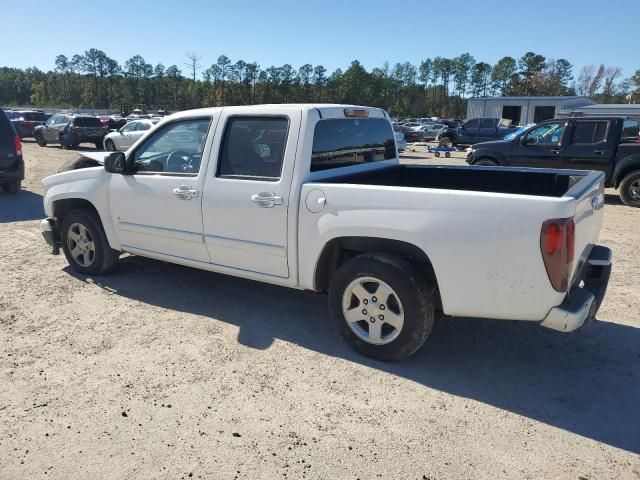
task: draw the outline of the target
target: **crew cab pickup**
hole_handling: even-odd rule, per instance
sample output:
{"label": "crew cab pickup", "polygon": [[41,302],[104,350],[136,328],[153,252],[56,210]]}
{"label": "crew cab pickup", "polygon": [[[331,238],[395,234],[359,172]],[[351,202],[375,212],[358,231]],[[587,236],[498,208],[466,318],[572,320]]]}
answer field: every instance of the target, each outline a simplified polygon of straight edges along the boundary
{"label": "crew cab pickup", "polygon": [[389,115],[381,109],[340,105],[269,105],[202,109],[177,113],[164,119],[126,152],[105,153],[104,166],[71,170],[44,178],[46,219],[41,222],[42,233],[55,254],[61,246],[71,267],[85,275],[106,274],[123,252],[293,288],[328,293],[330,317],[339,333],[357,352],[384,360],[396,360],[412,354],[429,337],[436,314],[535,322],[566,333],[594,320],[607,286],[611,264],[611,250],[596,244],[604,211],[604,174],[597,172],[400,164]]}
{"label": "crew cab pickup", "polygon": [[503,141],[486,142],[474,145],[467,158],[467,162],[472,165],[531,167],[595,170],[605,172],[605,187],[619,188],[619,193],[623,202],[630,206],[640,207],[640,149],[639,126],[636,120],[620,117],[577,117],[573,118],[549,120],[528,128]]}
{"label": "crew cab pickup", "polygon": [[437,136],[436,140],[443,146],[467,146],[486,141],[501,139],[515,131],[518,127],[509,127],[509,121],[496,118],[474,118],[467,121],[457,128],[448,128],[444,130]]}

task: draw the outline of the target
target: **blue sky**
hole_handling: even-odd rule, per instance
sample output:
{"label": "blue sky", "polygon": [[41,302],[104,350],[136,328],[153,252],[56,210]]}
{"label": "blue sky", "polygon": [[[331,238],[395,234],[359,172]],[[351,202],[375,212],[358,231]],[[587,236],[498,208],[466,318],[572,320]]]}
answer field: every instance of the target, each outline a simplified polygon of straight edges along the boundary
{"label": "blue sky", "polygon": [[322,64],[331,72],[338,67],[345,69],[353,59],[359,59],[368,70],[386,61],[419,63],[424,58],[438,56],[452,57],[467,51],[477,59],[493,63],[504,55],[518,57],[530,50],[550,58],[568,58],[578,70],[582,65],[603,63],[622,67],[625,79],[640,67],[639,6],[637,0],[576,0],[531,2],[482,0],[432,1],[333,0],[197,1],[188,0],[120,1],[32,0],[28,3],[14,0],[0,0],[0,15],[3,40],[16,39],[13,48],[0,48],[0,66],[53,68],[55,56],[61,53],[71,56],[95,46],[122,63],[135,54],[141,54],[148,63],[178,64],[186,74],[186,52],[197,52],[204,67],[212,65],[223,52],[233,60],[257,61],[263,67],[290,63],[296,68],[305,63]]}

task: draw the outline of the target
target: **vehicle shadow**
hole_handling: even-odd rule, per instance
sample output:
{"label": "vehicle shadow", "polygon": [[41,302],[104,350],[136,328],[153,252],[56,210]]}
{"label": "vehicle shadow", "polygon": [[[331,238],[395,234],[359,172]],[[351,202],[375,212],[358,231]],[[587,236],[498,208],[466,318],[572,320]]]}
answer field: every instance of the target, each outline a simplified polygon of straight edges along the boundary
{"label": "vehicle shadow", "polygon": [[573,334],[557,333],[526,322],[510,322],[446,317],[438,322],[427,344],[412,357],[400,363],[385,363],[369,359],[353,352],[334,334],[327,317],[327,296],[292,290],[133,256],[122,258],[113,275],[87,278],[71,273],[77,278],[100,286],[115,294],[176,311],[201,315],[237,326],[239,343],[253,348],[266,349],[277,339],[403,377],[430,388],[478,401],[632,452],[640,453],[640,428],[638,422],[640,391],[640,328],[602,321],[587,331]]}
{"label": "vehicle shadow", "polygon": [[619,205],[624,206],[624,204],[621,199],[619,195],[615,194],[613,194],[605,193],[605,204],[608,205]]}
{"label": "vehicle shadow", "polygon": [[45,217],[43,203],[43,199],[41,195],[22,189],[17,194],[0,193],[0,223],[6,223],[41,219]]}

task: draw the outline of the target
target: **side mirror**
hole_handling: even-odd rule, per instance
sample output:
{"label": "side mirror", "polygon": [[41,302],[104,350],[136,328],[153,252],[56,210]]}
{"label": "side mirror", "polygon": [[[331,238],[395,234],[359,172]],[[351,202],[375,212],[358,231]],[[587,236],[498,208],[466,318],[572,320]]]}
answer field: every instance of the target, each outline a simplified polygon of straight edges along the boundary
{"label": "side mirror", "polygon": [[113,152],[106,157],[104,161],[104,167],[107,172],[111,173],[124,174],[128,173],[126,157],[124,152]]}
{"label": "side mirror", "polygon": [[522,135],[519,139],[519,143],[525,146],[526,146],[527,142],[527,137],[526,135]]}

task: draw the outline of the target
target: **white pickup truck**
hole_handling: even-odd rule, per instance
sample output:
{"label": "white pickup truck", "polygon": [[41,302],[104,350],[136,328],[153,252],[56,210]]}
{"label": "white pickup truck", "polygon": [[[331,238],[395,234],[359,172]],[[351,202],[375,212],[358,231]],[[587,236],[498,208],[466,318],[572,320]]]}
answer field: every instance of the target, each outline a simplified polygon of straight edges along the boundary
{"label": "white pickup truck", "polygon": [[99,275],[108,272],[123,252],[298,289],[328,292],[330,317],[343,338],[359,353],[384,360],[402,359],[417,350],[429,337],[436,314],[531,321],[559,331],[572,331],[593,320],[605,293],[611,267],[611,250],[596,244],[604,211],[603,173],[581,171],[400,164],[389,115],[381,109],[343,105],[266,105],[201,109],[177,113],[165,119],[125,152],[106,153],[102,166],[67,171],[44,179],[46,219],[41,222],[42,233],[56,254],[61,246],[71,267],[84,274]]}

